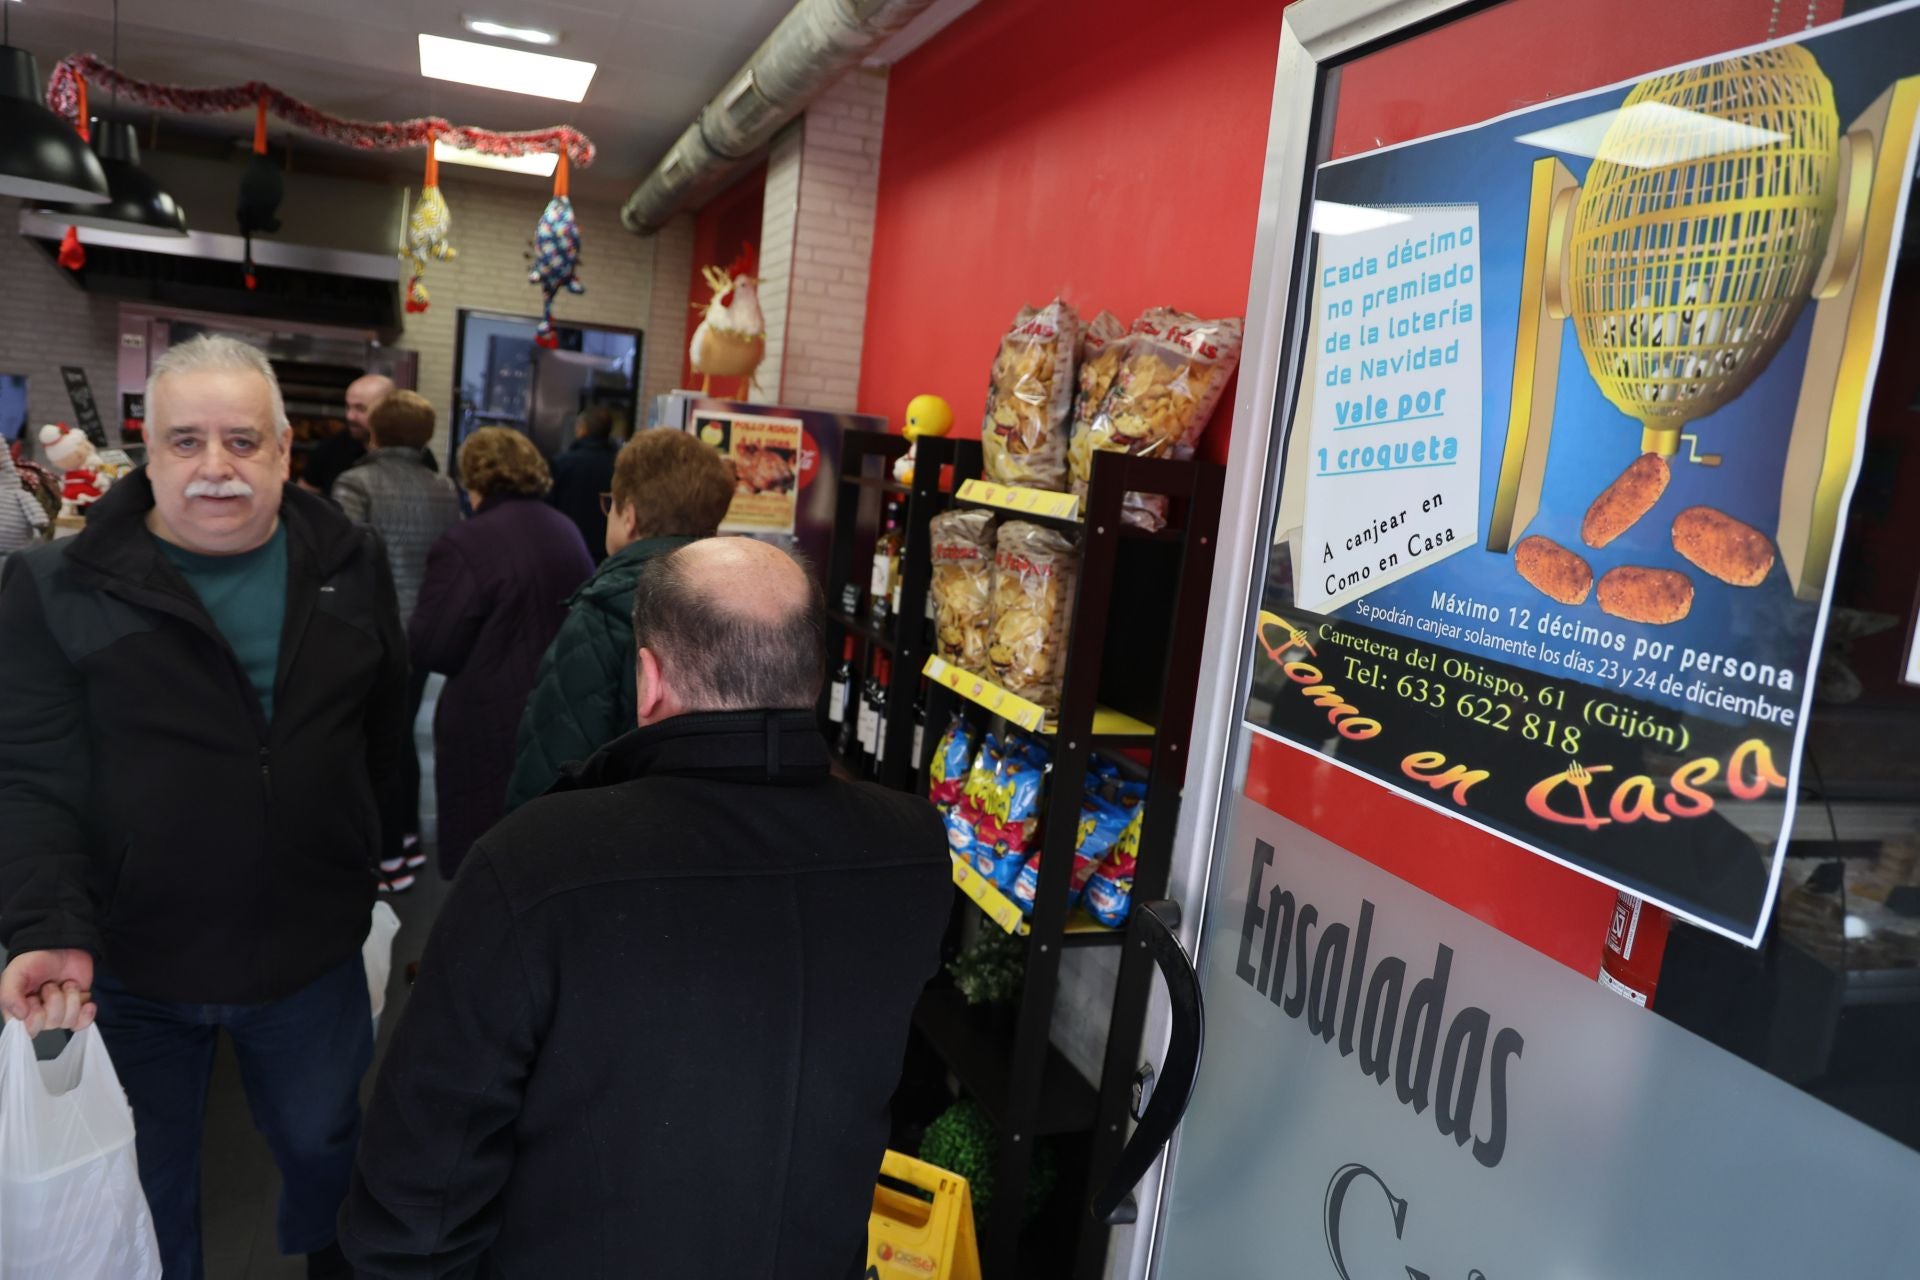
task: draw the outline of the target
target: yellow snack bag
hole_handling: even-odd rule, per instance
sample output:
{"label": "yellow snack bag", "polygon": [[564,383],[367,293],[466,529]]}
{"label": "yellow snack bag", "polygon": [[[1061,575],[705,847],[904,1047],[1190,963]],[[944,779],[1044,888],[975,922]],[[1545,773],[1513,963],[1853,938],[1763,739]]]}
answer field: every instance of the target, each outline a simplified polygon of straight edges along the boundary
{"label": "yellow snack bag", "polygon": [[1074,363],[1079,347],[1081,324],[1073,306],[1057,298],[1043,308],[1024,307],[1001,342],[993,367],[981,433],[985,477],[1003,485],[1065,491],[1067,430],[1074,389]]}
{"label": "yellow snack bag", "polygon": [[[1110,388],[1089,429],[1089,452],[1104,449],[1179,460],[1189,459],[1239,361],[1243,325],[1238,317],[1210,320],[1160,307],[1143,312],[1120,345],[1119,366]],[[1129,493],[1122,516],[1130,523],[1154,530],[1164,526],[1166,503],[1163,496]]]}

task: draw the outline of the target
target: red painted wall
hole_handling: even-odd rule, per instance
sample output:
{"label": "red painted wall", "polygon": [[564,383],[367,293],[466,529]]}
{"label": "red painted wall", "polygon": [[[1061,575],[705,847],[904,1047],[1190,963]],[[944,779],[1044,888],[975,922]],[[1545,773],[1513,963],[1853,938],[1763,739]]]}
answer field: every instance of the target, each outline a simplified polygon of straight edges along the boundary
{"label": "red painted wall", "polygon": [[[1217,0],[1170,5],[1161,0],[988,0],[890,72],[858,407],[898,422],[913,395],[933,391],[953,403],[957,433],[977,437],[990,365],[1000,336],[1021,306],[1062,294],[1088,318],[1104,307],[1128,322],[1149,305],[1173,305],[1209,316],[1240,315],[1245,307],[1282,6]],[[1223,461],[1232,409],[1227,400],[1202,443],[1203,454]]]}
{"label": "red painted wall", "polygon": [[704,265],[728,266],[746,243],[757,247],[761,236],[766,168],[764,161],[702,207],[695,218],[693,263],[688,284],[689,311],[681,348],[682,370],[681,388],[698,386],[689,358],[692,337],[712,296],[701,272]]}

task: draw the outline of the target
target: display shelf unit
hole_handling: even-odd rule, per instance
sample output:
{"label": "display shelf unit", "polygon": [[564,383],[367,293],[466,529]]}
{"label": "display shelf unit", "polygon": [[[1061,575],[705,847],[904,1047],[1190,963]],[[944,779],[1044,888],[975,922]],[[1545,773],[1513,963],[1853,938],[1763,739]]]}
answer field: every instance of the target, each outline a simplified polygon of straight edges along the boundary
{"label": "display shelf unit", "polygon": [[[1083,1211],[1085,1199],[1118,1157],[1152,976],[1151,960],[1119,946],[1125,931],[1105,928],[1068,902],[1072,851],[1090,755],[1102,751],[1148,788],[1133,896],[1136,901],[1164,895],[1184,773],[1223,475],[1219,467],[1098,453],[1085,500],[978,483],[983,461],[977,440],[921,440],[913,484],[906,487],[902,606],[883,629],[841,612],[840,587],[867,569],[880,500],[901,489],[886,477],[905,445],[899,438],[848,434],[830,586],[835,653],[846,635],[893,655],[880,782],[925,792],[927,759],[953,712],[963,707],[984,729],[999,720],[1027,727],[1052,753],[1036,899],[1030,917],[980,877],[956,874],[955,925],[971,914],[1025,938],[1025,979],[1016,1009],[972,1011],[944,980],[928,988],[915,1015],[917,1032],[964,1090],[976,1097],[999,1127],[995,1198],[981,1224],[985,1274],[996,1279],[1018,1275],[1024,1206],[1036,1139],[1069,1136],[1086,1155],[1085,1176],[1063,1180],[1057,1190],[1085,1226],[1071,1244],[1073,1277],[1101,1275],[1108,1231]],[[929,521],[954,506],[991,508],[1001,520],[1026,520],[1068,533],[1080,551],[1060,702],[1053,715],[935,657],[925,609],[931,577]],[[1121,964],[1110,1011],[1108,1055],[1099,1081],[1086,1082],[1049,1042],[1063,951],[1086,946],[1116,948]],[[1167,496],[1168,527],[1146,532],[1121,521],[1124,498],[1130,490]],[[926,732],[920,756],[909,759],[916,699],[924,709]]]}
{"label": "display shelf unit", "polygon": [[[887,691],[888,713],[880,728],[886,745],[877,774],[858,759],[840,759],[850,773],[899,789],[916,790],[915,776],[923,762],[912,760],[913,707],[924,661],[931,648],[924,612],[930,577],[929,520],[948,506],[952,489],[979,475],[981,459],[977,441],[926,440],[920,444],[914,485],[903,484],[892,478],[894,464],[907,450],[909,442],[897,435],[855,430],[844,434],[827,582],[829,658],[837,664],[847,636],[855,637],[859,659],[856,674],[862,685],[874,653],[888,654],[892,665]],[[863,614],[872,550],[881,527],[884,501],[890,496],[904,499],[901,609],[880,624]],[[849,583],[858,588],[854,611],[847,611],[845,596]],[[827,693],[822,692],[820,718],[825,728]]]}

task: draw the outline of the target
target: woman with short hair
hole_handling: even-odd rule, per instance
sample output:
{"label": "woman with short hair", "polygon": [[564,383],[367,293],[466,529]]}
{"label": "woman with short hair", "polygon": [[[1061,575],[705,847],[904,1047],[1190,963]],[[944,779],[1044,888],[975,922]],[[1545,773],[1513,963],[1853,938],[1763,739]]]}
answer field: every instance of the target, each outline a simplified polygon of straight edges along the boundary
{"label": "woman with short hair", "polygon": [[430,552],[417,606],[409,626],[410,651],[416,668],[448,675],[435,716],[435,773],[441,871],[451,878],[470,845],[504,814],[506,789],[513,766],[515,733],[542,655],[566,616],[566,599],[594,570],[581,535],[571,521],[543,501],[551,482],[547,464],[528,437],[508,428],[488,427],[472,434],[459,450],[457,470],[476,514],[441,537]]}
{"label": "woman with short hair", "polygon": [[616,457],[610,492],[601,496],[607,511],[605,543],[608,559],[568,603],[567,617],[544,656],[520,726],[507,802],[508,812],[552,786],[564,764],[584,759],[636,725],[636,659],[631,613],[636,582],[647,561],[696,539],[715,534],[735,491],[732,467],[715,449],[689,434],[666,427],[640,432]]}

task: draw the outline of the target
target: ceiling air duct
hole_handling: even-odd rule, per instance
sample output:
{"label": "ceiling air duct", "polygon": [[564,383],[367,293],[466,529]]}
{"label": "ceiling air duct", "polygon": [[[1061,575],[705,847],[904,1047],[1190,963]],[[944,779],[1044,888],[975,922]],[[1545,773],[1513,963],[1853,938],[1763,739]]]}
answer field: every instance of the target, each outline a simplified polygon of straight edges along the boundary
{"label": "ceiling air duct", "polygon": [[800,0],[763,43],[710,102],[630,196],[621,213],[627,228],[643,235],[656,231],[675,213],[715,189],[789,121],[799,115],[816,96],[922,12],[933,0]]}

